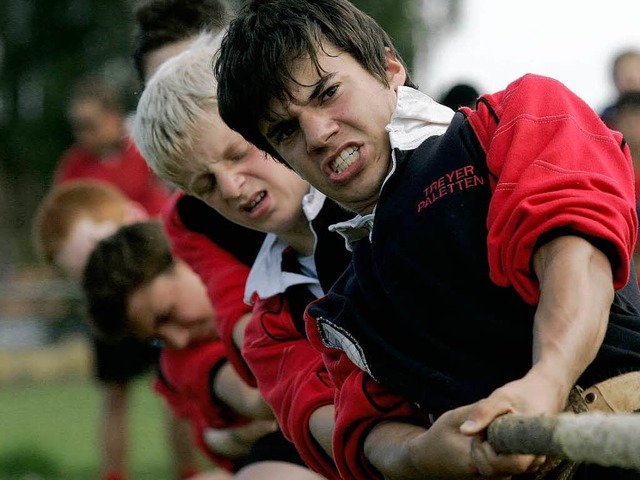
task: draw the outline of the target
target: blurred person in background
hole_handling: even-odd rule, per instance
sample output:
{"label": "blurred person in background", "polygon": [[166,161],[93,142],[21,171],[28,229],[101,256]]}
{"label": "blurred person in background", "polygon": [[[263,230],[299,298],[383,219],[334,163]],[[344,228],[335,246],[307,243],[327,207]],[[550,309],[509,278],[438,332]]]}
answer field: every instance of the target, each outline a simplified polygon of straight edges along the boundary
{"label": "blurred person in background", "polygon": [[215,35],[225,28],[232,17],[232,9],[225,0],[140,0],[136,6],[134,14],[136,23],[133,39],[133,60],[138,78],[143,85],[164,61],[182,51],[194,40],[203,29]]}
{"label": "blurred person in background", "polygon": [[[54,176],[54,185],[77,179],[93,179],[103,181],[113,185],[148,214],[157,215],[169,197],[169,189],[150,170],[130,138],[126,121],[126,109],[122,92],[115,84],[100,76],[91,74],[78,78],[72,87],[67,108],[67,115],[75,141],[58,162]],[[148,370],[155,360],[153,347],[131,338],[115,343],[107,343],[97,338],[92,339],[96,377],[103,394],[101,430],[102,480],[121,480],[125,478],[128,444],[127,422],[128,402],[131,380]],[[62,252],[70,256],[62,259],[62,270],[78,281],[83,264],[74,253]],[[72,240],[85,241],[85,249],[95,241],[87,232],[78,230]]]}
{"label": "blurred person in background", "polygon": [[454,110],[464,106],[474,109],[476,108],[476,102],[480,94],[478,90],[472,85],[465,83],[458,83],[451,86],[442,96],[439,102],[440,103]]}
{"label": "blurred person in background", "polygon": [[104,181],[117,187],[129,198],[138,203],[151,215],[159,213],[170,193],[168,189],[151,171],[131,140],[127,127],[124,101],[118,88],[107,80],[98,76],[88,75],[77,80],[73,87],[67,110],[69,123],[76,142],[65,153],[56,168],[54,179],[54,185],[71,179],[90,178]]}
{"label": "blurred person in background", "polygon": [[[143,210],[145,215],[159,213],[170,193],[164,184],[153,175],[128,136],[124,104],[119,91],[104,79],[94,76],[87,76],[78,80],[72,92],[68,107],[68,117],[76,141],[59,162],[54,176],[54,186],[72,179],[92,178],[111,183]],[[204,25],[221,27],[228,22],[231,10],[225,2],[216,0],[158,1],[140,1],[135,8],[137,26],[134,58],[136,66],[151,72],[168,56],[172,55],[188,45],[188,38],[195,35]],[[125,478],[127,389],[130,378],[136,375],[135,368],[136,362],[149,363],[148,346],[135,339],[123,339],[123,345],[107,345],[97,338],[93,340],[98,378],[104,389],[104,411],[101,432],[103,447],[103,478],[114,480]],[[93,245],[114,227],[81,222],[86,231],[76,230],[69,251],[60,253],[61,270],[76,279],[80,276],[84,262]],[[173,454],[179,476],[184,479],[197,470],[197,463],[192,448],[188,425],[172,416],[169,426]],[[120,357],[120,363],[134,370],[112,380],[110,373],[103,379],[105,366],[115,363]],[[135,358],[135,362],[126,362],[129,357]],[[118,349],[123,349],[128,353],[124,355]]]}
{"label": "blurred person in background", "polygon": [[[40,203],[33,225],[33,240],[35,248],[46,263],[71,280],[79,282],[87,259],[97,241],[111,234],[120,226],[146,219],[150,216],[141,205],[130,200],[117,188],[103,181],[90,179],[80,179],[65,182],[52,188]],[[129,409],[130,385],[134,379],[149,371],[157,362],[158,348],[133,337],[122,338],[117,342],[108,342],[94,335],[92,339],[95,375],[103,395],[101,422],[99,433],[102,462],[101,480],[117,480],[126,478],[128,443],[127,416]],[[189,424],[169,413],[168,422],[170,445],[178,479],[190,478],[200,469],[192,446]]]}
{"label": "blurred person in background", "polygon": [[638,90],[625,92],[619,97],[618,101],[615,105],[615,122],[617,129],[623,134],[624,138],[630,149],[637,181],[640,170],[640,87]]}
{"label": "blurred person in background", "polygon": [[[635,178],[636,210],[640,212],[640,90],[635,91],[629,91],[621,94],[615,106],[615,117],[614,121],[617,129],[622,133],[631,153],[633,163]],[[636,270],[640,274],[640,240],[636,245],[633,256]]]}
{"label": "blurred person in background", "polygon": [[[627,49],[619,53],[614,57],[611,68],[612,81],[618,97],[628,92],[640,91],[640,49]],[[616,113],[617,100],[602,110],[600,116],[607,126],[614,129],[618,129],[616,125],[617,118]]]}

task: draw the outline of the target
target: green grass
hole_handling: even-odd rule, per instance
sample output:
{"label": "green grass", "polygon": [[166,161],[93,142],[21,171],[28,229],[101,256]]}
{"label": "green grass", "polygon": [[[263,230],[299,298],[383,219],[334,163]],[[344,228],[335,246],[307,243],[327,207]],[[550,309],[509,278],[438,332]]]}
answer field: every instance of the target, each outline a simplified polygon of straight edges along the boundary
{"label": "green grass", "polygon": [[[68,380],[34,383],[23,382],[0,384],[0,480],[88,480],[97,478],[99,459],[97,431],[100,394],[95,384],[90,380]],[[144,376],[133,385],[131,401],[130,424],[130,477],[136,480],[172,480],[165,422],[165,408],[161,399],[152,392],[150,378]]]}

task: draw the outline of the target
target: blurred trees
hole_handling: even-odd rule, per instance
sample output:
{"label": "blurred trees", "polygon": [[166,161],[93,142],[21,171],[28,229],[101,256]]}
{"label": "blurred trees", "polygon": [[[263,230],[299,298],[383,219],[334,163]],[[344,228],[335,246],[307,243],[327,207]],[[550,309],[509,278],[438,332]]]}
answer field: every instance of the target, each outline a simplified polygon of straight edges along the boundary
{"label": "blurred trees", "polygon": [[416,49],[424,36],[421,10],[423,1],[419,0],[353,0],[354,4],[378,21],[391,37],[394,44],[407,64],[410,70],[413,66]]}
{"label": "blurred trees", "polygon": [[130,33],[132,29],[131,0],[4,0],[0,5],[1,42],[3,51],[0,74],[0,144],[4,145],[0,152],[0,161],[4,171],[11,171],[11,175],[34,174],[47,182],[57,159],[72,139],[66,122],[65,111],[68,88],[75,78],[85,73],[100,71],[119,78],[128,75]]}

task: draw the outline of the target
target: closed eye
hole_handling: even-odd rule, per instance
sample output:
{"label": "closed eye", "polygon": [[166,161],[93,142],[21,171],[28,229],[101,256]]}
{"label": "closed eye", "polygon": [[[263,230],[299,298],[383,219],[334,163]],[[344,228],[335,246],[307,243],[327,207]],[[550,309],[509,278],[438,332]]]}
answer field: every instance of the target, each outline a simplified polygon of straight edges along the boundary
{"label": "closed eye", "polygon": [[157,328],[168,323],[175,317],[176,311],[175,305],[171,305],[167,310],[163,311],[155,316],[155,327]]}
{"label": "closed eye", "polygon": [[245,142],[245,143],[241,149],[239,149],[232,153],[229,157],[230,160],[235,162],[243,160],[249,153],[251,150],[251,146],[252,146],[249,142]]}
{"label": "closed eye", "polygon": [[198,197],[203,197],[213,192],[216,188],[216,180],[215,175],[208,173],[207,174],[201,175],[192,185],[191,189],[194,195]]}
{"label": "closed eye", "polygon": [[162,326],[163,325],[167,323],[170,319],[170,314],[168,313],[163,313],[158,315],[157,315],[155,319],[155,323],[156,327]]}

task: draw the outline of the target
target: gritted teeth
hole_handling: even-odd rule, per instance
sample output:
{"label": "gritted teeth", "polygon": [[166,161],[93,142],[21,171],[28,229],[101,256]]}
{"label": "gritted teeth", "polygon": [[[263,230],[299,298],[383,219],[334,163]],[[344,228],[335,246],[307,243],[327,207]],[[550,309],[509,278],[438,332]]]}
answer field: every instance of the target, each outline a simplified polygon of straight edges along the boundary
{"label": "gritted teeth", "polygon": [[251,211],[252,210],[264,199],[266,195],[266,191],[261,191],[261,192],[254,196],[250,202],[243,206],[243,210],[247,211]]}
{"label": "gritted teeth", "polygon": [[350,146],[344,149],[330,165],[330,168],[336,173],[340,173],[346,169],[354,162],[359,158],[359,147]]}

